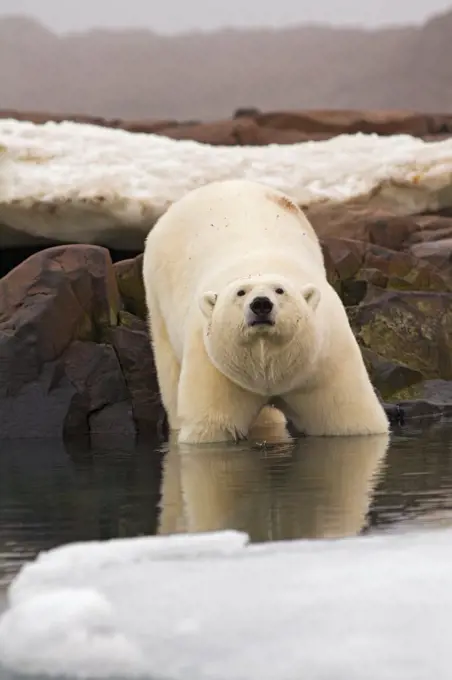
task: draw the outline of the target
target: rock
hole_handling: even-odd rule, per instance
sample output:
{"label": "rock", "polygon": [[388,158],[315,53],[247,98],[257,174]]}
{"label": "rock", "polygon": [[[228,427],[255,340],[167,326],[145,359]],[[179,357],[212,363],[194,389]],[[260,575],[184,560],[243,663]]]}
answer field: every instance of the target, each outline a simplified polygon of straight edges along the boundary
{"label": "rock", "polygon": [[96,246],[73,245],[50,248],[32,256],[0,280],[0,430],[2,437],[67,437],[91,436],[101,432],[124,437],[135,436],[141,421],[156,428],[162,420],[162,415],[151,351],[144,321],[122,310],[114,269],[107,250]]}
{"label": "rock", "polygon": [[0,280],[0,394],[6,391],[15,393],[25,384],[39,377],[43,364],[58,358],[73,340],[101,340],[105,328],[117,322],[120,301],[112,264],[107,250],[96,246],[73,245],[49,248],[29,258]]}
{"label": "rock", "polygon": [[423,374],[419,371],[411,368],[395,360],[388,360],[369,349],[363,348],[362,352],[364,360],[372,382],[378,392],[383,400],[388,400],[394,393],[398,398],[402,391],[423,381]]}
{"label": "rock", "polygon": [[235,110],[232,117],[235,119],[243,117],[249,118],[250,117],[252,118],[258,116],[262,112],[258,108],[254,107],[240,107]]}
{"label": "rock", "polygon": [[181,124],[159,129],[158,134],[172,139],[181,140],[191,140],[202,143],[218,146],[233,146],[253,143],[253,139],[257,137],[257,126],[255,122],[249,119],[245,118],[244,119],[228,120],[202,124]]}
{"label": "rock", "polygon": [[[311,110],[262,112],[257,107],[239,107],[232,115],[232,121],[243,118],[250,119],[259,127],[275,131],[297,131],[307,136],[318,133],[328,133],[329,135],[362,133],[376,133],[381,135],[400,134],[408,134],[428,139],[447,138],[452,131],[452,116],[447,114],[425,114],[399,110]],[[60,114],[43,111],[27,111],[12,109],[0,109],[0,118],[9,118],[43,124],[49,121],[69,121],[145,133],[158,133],[164,128],[189,127],[185,122],[172,119],[156,119],[128,120],[68,113]],[[217,125],[218,121],[207,123],[196,121],[197,127]]]}
{"label": "rock", "polygon": [[357,338],[362,347],[377,353],[380,357],[389,361],[396,361],[413,370],[421,373],[427,379],[441,378],[447,380],[452,379],[452,293],[409,291],[383,291],[377,299],[348,309],[350,322]]}
{"label": "rock", "polygon": [[440,271],[444,271],[449,274],[452,270],[452,237],[436,241],[426,241],[412,245],[409,252],[416,257],[427,261],[434,265]]}
{"label": "rock", "polygon": [[61,358],[57,366],[51,388],[57,387],[63,376],[67,378],[76,391],[71,400],[63,424],[63,438],[72,439],[95,433],[108,433],[122,436],[126,435],[134,437],[136,433],[130,402],[130,397],[118,358],[113,348],[105,344],[74,341]]}
{"label": "rock", "polygon": [[333,135],[329,133],[315,133],[309,134],[295,130],[274,129],[260,126],[251,117],[240,116],[232,120],[220,121],[213,123],[171,125],[167,127],[162,127],[156,130],[156,134],[179,140],[190,140],[215,146],[264,146],[270,144],[290,144],[313,140],[329,139]]}
{"label": "rock", "polygon": [[[336,282],[335,287],[346,305],[357,304],[366,297],[367,289],[366,282],[374,287],[407,290],[424,290],[443,291],[452,290],[452,270],[448,271],[444,267],[441,271],[433,264],[415,257],[409,253],[399,252],[361,241],[349,239],[325,238],[322,240],[323,252],[328,254],[328,262],[329,272],[333,266],[336,274]],[[335,277],[330,274],[330,279]]]}
{"label": "rock", "polygon": [[449,418],[452,416],[452,381],[436,380],[429,380],[418,384],[412,389],[410,399],[402,400],[398,400],[397,406],[403,413],[403,420],[422,420],[428,418],[440,418],[444,417]]}
{"label": "rock", "polygon": [[143,120],[121,121],[116,127],[135,133],[158,134],[165,129],[167,130],[178,126],[178,121],[171,119],[166,119],[164,120]]}
{"label": "rock", "polygon": [[139,430],[145,428],[150,429],[162,423],[164,415],[160,400],[155,367],[145,322],[135,318],[130,319],[126,317],[127,325],[121,325],[111,330],[111,343],[115,350],[131,397],[134,420]]}
{"label": "rock", "polygon": [[258,114],[254,118],[258,125],[275,129],[296,130],[306,133],[326,132],[337,134],[376,133],[381,135],[408,134],[415,136],[428,135],[439,121],[432,122],[431,116],[409,112],[392,110],[388,111],[330,110],[311,110],[309,111],[270,112]]}
{"label": "rock", "polygon": [[387,211],[371,209],[365,205],[352,203],[347,205],[311,205],[306,207],[306,212],[321,239],[333,238],[348,239],[361,241],[397,251],[409,251],[414,244],[429,242],[441,242],[447,239],[452,239],[452,217],[445,215],[421,215],[417,214],[401,216]]}
{"label": "rock", "polygon": [[360,241],[342,238],[327,238],[321,239],[323,253],[328,252],[329,260],[333,264],[338,279],[342,281],[349,279],[354,278],[359,271],[362,265],[364,255],[365,247]]}
{"label": "rock", "polygon": [[125,310],[143,319],[146,319],[146,313],[145,296],[142,275],[142,268],[143,256],[140,255],[135,258],[121,261],[115,264],[114,268],[117,280],[119,290]]}

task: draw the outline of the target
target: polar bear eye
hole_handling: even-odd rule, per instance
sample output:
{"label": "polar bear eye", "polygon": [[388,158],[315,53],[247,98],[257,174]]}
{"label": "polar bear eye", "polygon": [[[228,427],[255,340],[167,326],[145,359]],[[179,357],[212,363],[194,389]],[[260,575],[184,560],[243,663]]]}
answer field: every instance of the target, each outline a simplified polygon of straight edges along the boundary
{"label": "polar bear eye", "polygon": [[280,287],[278,289],[277,287],[275,291],[276,293],[276,294],[280,295],[284,294],[284,289]]}
{"label": "polar bear eye", "polygon": [[237,291],[237,296],[241,297],[245,295],[245,290],[241,289]]}

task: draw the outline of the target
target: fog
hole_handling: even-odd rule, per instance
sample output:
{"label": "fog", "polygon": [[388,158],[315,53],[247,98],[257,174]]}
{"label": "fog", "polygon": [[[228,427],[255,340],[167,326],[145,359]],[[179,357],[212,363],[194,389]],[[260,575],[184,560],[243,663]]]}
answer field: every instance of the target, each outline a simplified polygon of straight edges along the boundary
{"label": "fog", "polygon": [[358,0],[280,0],[229,0],[225,2],[221,0],[166,0],[162,2],[145,2],[141,0],[80,0],[38,0],[1,0],[0,17],[11,14],[33,16],[52,29],[59,32],[81,31],[94,27],[141,27],[167,33],[183,32],[196,29],[207,30],[228,26],[278,26],[314,22],[376,26],[394,23],[421,23],[430,16],[451,8],[451,0],[412,0],[408,2],[389,0],[373,0],[369,2]]}

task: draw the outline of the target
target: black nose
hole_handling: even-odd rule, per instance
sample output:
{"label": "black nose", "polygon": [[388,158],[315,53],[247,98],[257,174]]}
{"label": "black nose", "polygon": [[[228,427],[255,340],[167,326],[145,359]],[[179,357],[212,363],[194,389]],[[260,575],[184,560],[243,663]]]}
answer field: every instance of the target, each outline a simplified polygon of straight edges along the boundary
{"label": "black nose", "polygon": [[273,304],[269,298],[264,296],[259,296],[255,298],[250,304],[250,308],[256,316],[261,316],[259,317],[267,316],[272,310]]}

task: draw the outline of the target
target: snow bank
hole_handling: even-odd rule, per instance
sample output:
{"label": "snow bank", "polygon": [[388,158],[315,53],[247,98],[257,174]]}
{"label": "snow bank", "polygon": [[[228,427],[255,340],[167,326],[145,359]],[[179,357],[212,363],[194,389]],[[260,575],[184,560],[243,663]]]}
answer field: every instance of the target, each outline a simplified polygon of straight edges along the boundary
{"label": "snow bank", "polygon": [[0,621],[0,663],[18,672],[63,673],[79,677],[147,677],[179,680],[287,680],[331,678],[337,680],[445,680],[450,678],[450,623],[452,611],[452,528],[427,532],[355,538],[336,541],[301,541],[249,545],[244,533],[224,532],[201,535],[128,539],[70,545],[45,553],[23,568],[9,591],[10,607]]}
{"label": "snow bank", "polygon": [[0,146],[8,160],[0,166],[0,223],[35,237],[42,236],[69,241],[88,241],[134,248],[158,217],[171,203],[193,188],[214,180],[235,177],[254,179],[288,192],[303,206],[318,202],[344,203],[365,199],[372,206],[386,206],[403,215],[452,205],[452,140],[430,143],[408,136],[344,135],[325,141],[258,147],[217,147],[190,141],[173,140],[159,136],[67,122],[38,125],[3,118],[0,122]]}

